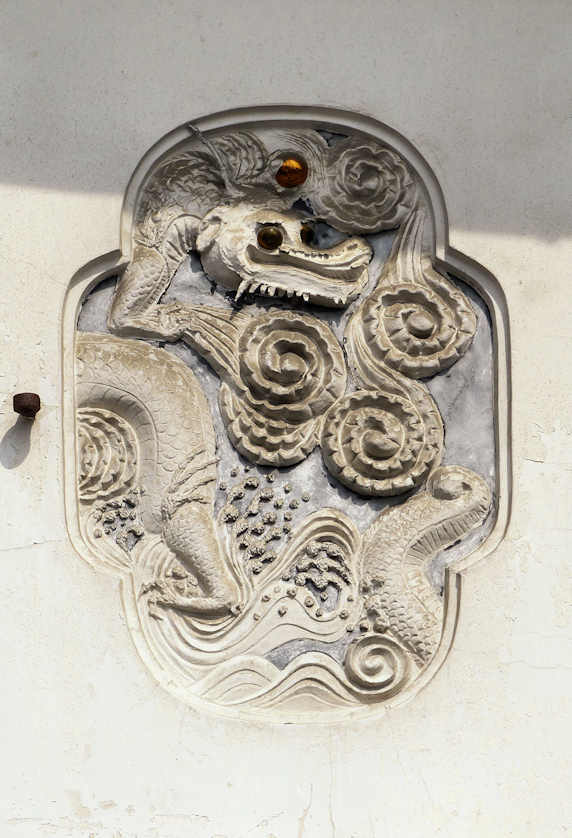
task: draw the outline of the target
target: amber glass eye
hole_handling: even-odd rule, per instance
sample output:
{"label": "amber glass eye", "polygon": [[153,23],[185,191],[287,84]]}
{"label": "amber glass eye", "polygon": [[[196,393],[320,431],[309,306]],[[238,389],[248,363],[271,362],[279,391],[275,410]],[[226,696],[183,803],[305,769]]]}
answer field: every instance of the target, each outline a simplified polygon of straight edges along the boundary
{"label": "amber glass eye", "polygon": [[282,244],[283,236],[279,227],[272,225],[267,225],[262,227],[261,227],[257,235],[257,240],[260,247],[267,250],[275,250]]}
{"label": "amber glass eye", "polygon": [[307,245],[312,244],[315,238],[315,233],[313,228],[308,224],[302,224],[300,233],[300,237],[303,243]]}
{"label": "amber glass eye", "polygon": [[286,188],[291,188],[299,186],[305,182],[308,175],[308,167],[305,160],[291,157],[284,159],[276,175],[276,179],[279,184]]}

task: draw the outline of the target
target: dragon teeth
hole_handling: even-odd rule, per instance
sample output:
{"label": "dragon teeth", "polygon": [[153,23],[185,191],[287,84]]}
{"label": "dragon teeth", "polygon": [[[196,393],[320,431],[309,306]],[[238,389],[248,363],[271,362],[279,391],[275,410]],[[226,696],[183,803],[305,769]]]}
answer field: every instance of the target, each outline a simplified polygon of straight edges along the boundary
{"label": "dragon teeth", "polygon": [[247,280],[243,280],[240,284],[236,292],[235,299],[235,300],[239,300],[242,295],[242,294],[246,292],[248,287],[248,282]]}

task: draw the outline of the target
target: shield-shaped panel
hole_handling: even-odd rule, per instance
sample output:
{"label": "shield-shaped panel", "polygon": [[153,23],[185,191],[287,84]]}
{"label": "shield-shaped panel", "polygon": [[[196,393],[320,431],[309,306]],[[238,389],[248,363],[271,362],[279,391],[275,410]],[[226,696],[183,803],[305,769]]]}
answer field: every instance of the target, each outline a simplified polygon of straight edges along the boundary
{"label": "shield-shaped panel", "polygon": [[121,222],[121,252],[100,257],[80,271],[69,286],[64,315],[64,386],[67,517],[76,550],[96,567],[121,577],[127,620],[138,652],[158,680],[184,701],[221,712],[279,720],[317,720],[364,714],[405,701],[425,684],[443,662],[454,635],[462,570],[494,548],[506,527],[509,506],[507,317],[501,287],[484,268],[449,247],[443,197],[426,161],[402,137],[373,119],[325,109],[276,107],[218,114],[178,128],[147,152],[128,185]]}

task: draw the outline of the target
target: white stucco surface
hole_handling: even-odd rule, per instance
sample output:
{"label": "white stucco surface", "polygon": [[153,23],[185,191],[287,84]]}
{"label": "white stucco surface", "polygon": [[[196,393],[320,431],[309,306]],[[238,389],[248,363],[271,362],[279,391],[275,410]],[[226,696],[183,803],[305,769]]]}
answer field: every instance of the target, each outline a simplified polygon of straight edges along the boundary
{"label": "white stucco surface", "polygon": [[[488,2],[317,2],[167,0],[162,3],[7,0],[3,3],[0,184],[3,323],[0,408],[2,742],[0,835],[10,838],[303,838],[559,836],[572,829],[570,778],[571,609],[572,381],[570,79],[571,8],[565,0]],[[116,582],[93,571],[73,550],[66,534],[62,486],[60,317],[65,290],[73,273],[88,260],[117,247],[122,191],[139,158],[158,137],[189,118],[226,108],[277,102],[329,105],[359,110],[389,124],[406,136],[428,160],[446,194],[452,245],[478,260],[498,277],[508,298],[512,337],[514,502],[508,536],[493,556],[466,575],[455,645],[440,673],[414,701],[376,720],[334,726],[267,726],[196,714],[156,685],[136,654],[127,631]],[[13,393],[38,391],[44,406],[29,432],[12,411]]]}

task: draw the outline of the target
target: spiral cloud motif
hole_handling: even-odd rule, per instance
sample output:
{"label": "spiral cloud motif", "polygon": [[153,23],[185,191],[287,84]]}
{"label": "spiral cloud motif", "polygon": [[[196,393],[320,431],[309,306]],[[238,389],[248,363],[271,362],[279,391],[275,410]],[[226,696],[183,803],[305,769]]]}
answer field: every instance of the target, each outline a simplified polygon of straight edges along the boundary
{"label": "spiral cloud motif", "polygon": [[[435,274],[433,285],[440,294],[426,286],[407,284],[397,284],[382,286],[365,302],[363,310],[363,323],[364,341],[378,360],[412,378],[419,378],[431,376],[452,365],[466,351],[472,340],[476,325],[475,314],[463,295]],[[425,279],[429,280],[429,269],[425,270]]]}
{"label": "spiral cloud motif", "polygon": [[374,387],[379,374],[382,378],[388,368],[413,379],[430,377],[453,365],[469,348],[477,328],[476,314],[466,296],[446,278],[435,270],[430,257],[422,250],[427,214],[417,209],[406,221],[397,237],[374,292],[362,303],[351,320],[349,329],[350,349],[360,367],[361,380]]}
{"label": "spiral cloud motif", "polygon": [[357,144],[353,141],[339,142],[330,149],[324,165],[326,179],[310,198],[315,213],[340,231],[369,233],[398,227],[415,205],[417,192],[414,180],[403,159],[395,152],[379,144],[366,141]]}
{"label": "spiral cloud motif", "polygon": [[316,318],[291,311],[272,311],[256,316],[244,329],[239,340],[239,380],[235,385],[223,384],[220,397],[221,410],[231,441],[240,452],[254,463],[268,465],[291,465],[303,459],[317,445],[319,420],[345,390],[346,376],[344,357],[338,342],[329,328]]}
{"label": "spiral cloud motif", "polygon": [[418,401],[410,394],[393,387],[382,390],[359,390],[340,399],[328,412],[325,418],[321,441],[324,460],[331,473],[348,488],[363,496],[383,496],[400,494],[419,485],[439,460],[442,448],[443,428],[439,413],[427,392]]}
{"label": "spiral cloud motif", "polygon": [[362,689],[371,690],[389,697],[402,689],[409,675],[409,659],[403,648],[390,638],[378,635],[368,635],[349,646],[344,663],[346,673],[350,681]]}

